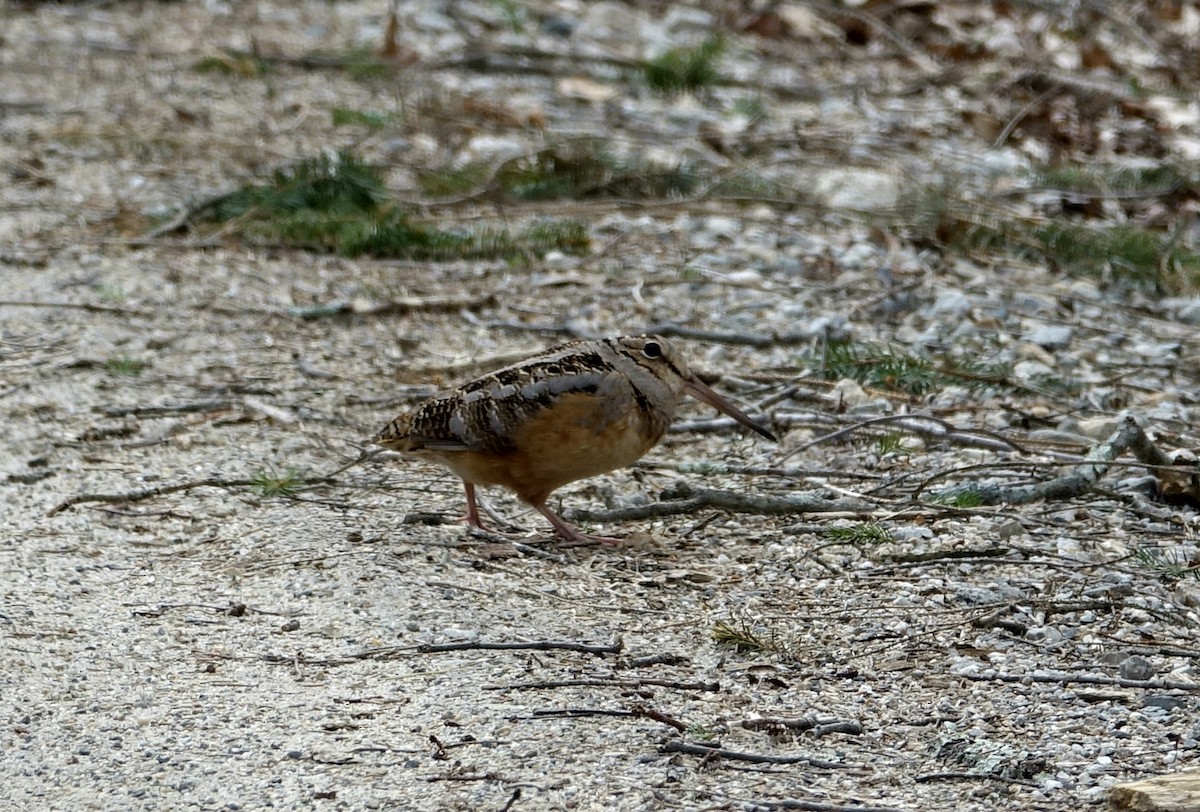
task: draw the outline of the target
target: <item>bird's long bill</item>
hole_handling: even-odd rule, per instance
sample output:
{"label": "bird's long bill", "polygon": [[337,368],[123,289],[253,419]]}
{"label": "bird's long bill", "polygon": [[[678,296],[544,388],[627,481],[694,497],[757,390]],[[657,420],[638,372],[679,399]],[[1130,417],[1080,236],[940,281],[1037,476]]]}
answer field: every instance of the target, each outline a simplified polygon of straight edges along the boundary
{"label": "bird's long bill", "polygon": [[705,403],[712,406],[721,412],[733,418],[740,423],[772,441],[778,441],[774,434],[734,406],[709,387],[693,376],[684,384],[684,391],[688,394]]}

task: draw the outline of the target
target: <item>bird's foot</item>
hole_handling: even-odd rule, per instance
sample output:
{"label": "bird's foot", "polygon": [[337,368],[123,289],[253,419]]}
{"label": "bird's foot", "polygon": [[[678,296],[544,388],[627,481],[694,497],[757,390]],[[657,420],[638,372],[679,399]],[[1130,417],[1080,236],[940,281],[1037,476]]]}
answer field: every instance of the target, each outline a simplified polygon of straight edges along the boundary
{"label": "bird's foot", "polygon": [[581,545],[598,543],[603,545],[612,546],[621,544],[622,540],[617,538],[583,533],[560,517],[543,504],[535,504],[534,507],[551,522],[559,536],[574,544]]}

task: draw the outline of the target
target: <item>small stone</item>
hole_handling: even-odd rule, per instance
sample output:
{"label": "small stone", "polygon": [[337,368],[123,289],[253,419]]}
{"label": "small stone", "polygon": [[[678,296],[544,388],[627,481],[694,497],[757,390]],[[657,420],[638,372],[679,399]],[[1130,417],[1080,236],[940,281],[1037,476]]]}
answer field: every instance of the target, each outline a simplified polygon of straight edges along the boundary
{"label": "small stone", "polygon": [[1109,809],[1118,812],[1138,810],[1165,812],[1169,810],[1180,810],[1195,809],[1195,799],[1200,793],[1200,770],[1189,769],[1134,782],[1118,784],[1112,787],[1109,794]]}
{"label": "small stone", "polygon": [[830,208],[866,211],[894,208],[899,198],[900,188],[897,176],[882,172],[858,168],[839,168],[825,171],[817,177],[814,186],[815,194]]}
{"label": "small stone", "polygon": [[570,37],[575,29],[577,22],[564,17],[552,15],[543,19],[540,26],[541,31],[546,34],[563,38]]}
{"label": "small stone", "polygon": [[1155,675],[1156,671],[1152,663],[1144,657],[1140,655],[1132,655],[1123,661],[1120,665],[1118,670],[1120,675],[1123,679],[1136,680],[1146,680],[1151,678]]}
{"label": "small stone", "polygon": [[1119,419],[1115,417],[1100,417],[1079,420],[1075,425],[1075,430],[1084,436],[1096,440],[1105,439],[1114,433],[1119,423]]}
{"label": "small stone", "polygon": [[875,247],[867,243],[856,243],[841,254],[839,258],[840,264],[844,267],[848,269],[854,270],[863,268],[866,264],[877,257],[878,253]]}
{"label": "small stone", "polygon": [[1176,316],[1179,321],[1186,324],[1195,325],[1200,325],[1200,298],[1194,298],[1189,301],[1180,308]]}
{"label": "small stone", "polygon": [[673,32],[690,29],[704,31],[709,31],[717,24],[711,13],[702,9],[683,6],[673,5],[664,17],[662,24],[667,31]]}
{"label": "small stone", "polygon": [[871,397],[858,382],[851,379],[842,379],[836,383],[827,397],[835,404],[838,409],[843,410],[858,406],[869,401]]}
{"label": "small stone", "polygon": [[943,290],[938,295],[930,311],[933,316],[943,316],[962,317],[970,311],[972,305],[969,297],[961,291],[955,290]]}
{"label": "small stone", "polygon": [[1061,642],[1064,634],[1054,627],[1036,627],[1028,630],[1025,637],[1032,642],[1048,645],[1052,645]]}
{"label": "small stone", "polygon": [[1171,711],[1185,707],[1187,703],[1186,699],[1180,697],[1168,695],[1148,695],[1143,700],[1143,707],[1151,707]]}
{"label": "small stone", "polygon": [[1068,346],[1073,335],[1073,328],[1066,325],[1052,325],[1042,324],[1033,326],[1021,337],[1025,341],[1040,346],[1048,350],[1062,349]]}
{"label": "small stone", "polygon": [[1110,651],[1102,654],[1097,658],[1097,662],[1102,665],[1111,666],[1118,666],[1132,655],[1127,651]]}
{"label": "small stone", "polygon": [[902,526],[891,529],[893,541],[899,543],[915,541],[924,541],[934,538],[934,532],[931,528],[922,526]]}
{"label": "small stone", "polygon": [[1043,363],[1025,360],[1014,365],[1012,375],[1014,380],[1023,385],[1035,385],[1040,381],[1056,377],[1053,368]]}
{"label": "small stone", "polygon": [[711,216],[706,218],[703,223],[704,230],[725,238],[733,239],[741,234],[742,230],[742,224],[740,220],[736,218],[720,216]]}
{"label": "small stone", "polygon": [[1200,589],[1193,584],[1181,583],[1175,588],[1175,596],[1177,601],[1182,605],[1189,608],[1196,608],[1200,607]]}

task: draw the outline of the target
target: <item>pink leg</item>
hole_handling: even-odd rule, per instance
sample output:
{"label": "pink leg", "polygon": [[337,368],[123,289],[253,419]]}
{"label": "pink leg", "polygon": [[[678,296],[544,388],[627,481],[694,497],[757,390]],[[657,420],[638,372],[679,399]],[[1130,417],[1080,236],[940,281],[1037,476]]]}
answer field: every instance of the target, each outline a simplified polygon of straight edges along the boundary
{"label": "pink leg", "polygon": [[464,480],[464,486],[466,495],[467,507],[467,512],[466,519],[469,525],[482,530],[487,530],[482,524],[480,519],[475,496],[475,490],[473,484]]}
{"label": "pink leg", "polygon": [[521,534],[511,534],[489,528],[482,523],[479,513],[475,496],[475,487],[471,482],[463,481],[467,504],[467,513],[464,518],[468,525],[488,536],[500,538],[519,538]]}
{"label": "pink leg", "polygon": [[609,537],[584,534],[568,523],[551,510],[543,503],[532,503],[533,507],[549,520],[559,534],[568,540],[578,543],[584,543],[597,542],[608,545],[615,545],[621,543],[620,539]]}

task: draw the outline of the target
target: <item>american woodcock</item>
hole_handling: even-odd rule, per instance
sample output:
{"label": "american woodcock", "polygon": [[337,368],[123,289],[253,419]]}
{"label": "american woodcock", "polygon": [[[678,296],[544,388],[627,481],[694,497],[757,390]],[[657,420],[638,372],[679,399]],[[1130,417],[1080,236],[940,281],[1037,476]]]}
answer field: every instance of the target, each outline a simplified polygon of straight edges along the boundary
{"label": "american woodcock", "polygon": [[561,536],[574,541],[590,540],[545,505],[550,494],[564,484],[630,465],[649,451],[666,432],[685,394],[710,405],[767,438],[775,440],[774,435],[699,380],[673,346],[658,335],[572,341],[432,397],[390,422],[374,440],[384,447],[442,464],[464,481],[468,523],[483,530],[475,499],[475,485],[503,485],[546,517]]}

